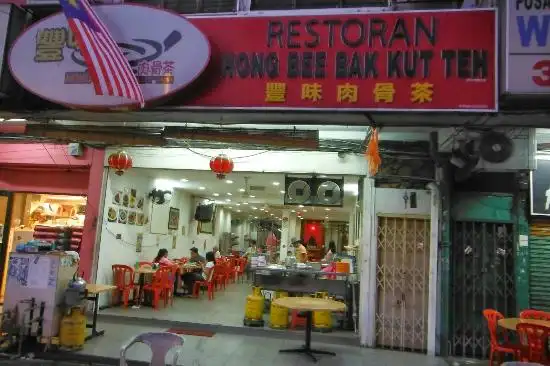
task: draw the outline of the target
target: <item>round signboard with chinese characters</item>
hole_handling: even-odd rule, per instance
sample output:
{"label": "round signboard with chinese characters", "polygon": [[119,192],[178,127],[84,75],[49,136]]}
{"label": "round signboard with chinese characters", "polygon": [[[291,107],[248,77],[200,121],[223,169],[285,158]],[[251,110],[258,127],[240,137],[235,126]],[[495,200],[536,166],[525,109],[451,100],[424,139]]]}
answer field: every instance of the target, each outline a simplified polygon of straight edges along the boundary
{"label": "round signboard with chinese characters", "polygon": [[[127,5],[100,5],[92,8],[127,58],[138,80],[146,102],[165,97],[180,90],[198,77],[206,67],[210,59],[210,48],[207,38],[194,25],[178,14],[146,6],[125,4]],[[23,87],[47,100],[74,108],[91,109],[115,109],[133,106],[135,102],[120,96],[97,95],[93,86],[83,57],[68,26],[67,18],[62,12],[35,23],[20,35],[11,48],[9,56],[9,66],[13,76]]]}

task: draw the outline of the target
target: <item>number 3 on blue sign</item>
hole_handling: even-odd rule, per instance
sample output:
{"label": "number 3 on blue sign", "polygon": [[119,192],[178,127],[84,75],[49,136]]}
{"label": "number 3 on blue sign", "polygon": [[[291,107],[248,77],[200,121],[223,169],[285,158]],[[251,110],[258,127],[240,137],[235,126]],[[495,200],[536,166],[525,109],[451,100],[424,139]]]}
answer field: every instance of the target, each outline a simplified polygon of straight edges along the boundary
{"label": "number 3 on blue sign", "polygon": [[540,86],[546,87],[550,87],[550,60],[541,60],[534,64],[533,69],[535,71],[540,71],[539,75],[533,76],[532,79],[534,83]]}

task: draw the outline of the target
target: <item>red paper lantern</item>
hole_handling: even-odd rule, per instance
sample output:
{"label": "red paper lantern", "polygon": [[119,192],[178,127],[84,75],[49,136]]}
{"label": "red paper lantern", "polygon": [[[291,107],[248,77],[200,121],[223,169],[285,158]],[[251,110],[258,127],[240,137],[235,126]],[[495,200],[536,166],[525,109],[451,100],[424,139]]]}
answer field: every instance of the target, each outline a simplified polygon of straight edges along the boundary
{"label": "red paper lantern", "polygon": [[115,170],[115,174],[119,175],[123,175],[125,171],[126,171],[132,167],[132,159],[129,154],[121,150],[111,154],[108,159],[108,163],[109,167]]}
{"label": "red paper lantern", "polygon": [[221,154],[212,158],[210,161],[210,169],[215,173],[218,179],[225,179],[226,175],[232,173],[234,166],[234,164],[231,158],[224,154]]}

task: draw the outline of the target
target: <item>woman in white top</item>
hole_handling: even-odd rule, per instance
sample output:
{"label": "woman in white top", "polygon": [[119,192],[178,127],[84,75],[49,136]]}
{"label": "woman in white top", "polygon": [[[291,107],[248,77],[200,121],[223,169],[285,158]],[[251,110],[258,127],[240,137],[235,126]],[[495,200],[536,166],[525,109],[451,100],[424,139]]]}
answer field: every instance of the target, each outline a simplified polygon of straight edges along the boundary
{"label": "woman in white top", "polygon": [[212,251],[214,254],[216,260],[219,260],[217,259],[221,258],[221,254],[218,248],[219,247],[214,246],[212,250]]}
{"label": "woman in white top", "polygon": [[205,258],[205,263],[201,262],[197,262],[202,268],[198,271],[188,272],[183,275],[182,278],[189,296],[192,292],[196,281],[208,281],[210,278],[215,265],[215,258],[214,253],[210,251],[206,253]]}
{"label": "woman in white top", "polygon": [[203,268],[202,275],[204,280],[209,280],[215,265],[215,254],[212,252],[207,252],[205,256],[206,262],[206,263]]}

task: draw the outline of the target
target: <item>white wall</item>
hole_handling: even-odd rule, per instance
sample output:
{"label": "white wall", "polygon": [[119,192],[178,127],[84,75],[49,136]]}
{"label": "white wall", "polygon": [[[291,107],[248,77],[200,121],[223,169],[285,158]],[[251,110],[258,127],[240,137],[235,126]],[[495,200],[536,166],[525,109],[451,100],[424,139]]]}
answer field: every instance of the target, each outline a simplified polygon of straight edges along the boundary
{"label": "white wall", "polygon": [[[435,329],[435,312],[437,301],[436,292],[437,288],[433,273],[437,273],[438,226],[437,221],[439,213],[436,205],[439,201],[438,195],[428,190],[417,190],[382,188],[375,188],[373,179],[365,179],[363,190],[363,228],[360,240],[360,277],[361,281],[360,302],[360,343],[365,346],[374,347],[376,343],[376,304],[378,291],[377,284],[377,271],[378,251],[377,247],[378,231],[378,215],[421,215],[429,217],[435,224],[430,226],[430,256],[429,281],[429,303],[428,307],[429,313],[428,327]],[[405,203],[403,197],[406,192],[410,196],[410,192],[416,192],[417,198],[417,208],[410,208],[410,199]],[[428,353],[433,355],[435,344],[434,340],[435,332],[429,330]]]}
{"label": "white wall", "polygon": [[[152,205],[147,196],[155,186],[155,177],[146,176],[141,169],[131,169],[121,176],[116,175],[110,170],[107,179],[105,193],[105,203],[99,247],[99,256],[96,283],[112,284],[112,264],[125,264],[133,267],[136,261],[152,261],[160,248],[167,248],[170,258],[188,257],[190,248],[195,245],[203,255],[218,243],[219,234],[231,231],[231,212],[221,209],[217,209],[214,235],[197,233],[197,226],[198,222],[194,220],[194,212],[196,207],[197,199],[186,192],[181,190],[173,190],[172,200],[162,205]],[[138,197],[145,197],[145,206],[143,212],[150,222],[142,226],[132,225],[113,222],[108,222],[108,211],[110,207],[117,208],[113,203],[113,196],[120,191],[128,191],[136,188]],[[169,231],[167,223],[169,207],[179,208],[180,212],[179,226],[177,230]],[[143,233],[142,252],[136,252],[137,235]],[[173,236],[176,236],[176,247],[173,249]],[[106,297],[101,300],[102,306],[108,302]],[[186,228],[182,235],[182,227]],[[122,236],[117,240],[117,234]]]}
{"label": "white wall", "polygon": [[231,232],[237,236],[238,249],[245,250],[248,246],[244,239],[245,239],[245,236],[250,235],[251,227],[251,222],[245,219],[240,219],[240,223],[238,224],[232,225],[231,230]]}
{"label": "white wall", "polygon": [[[233,159],[235,164],[234,172],[270,172],[297,173],[312,173],[338,175],[357,175],[362,176],[367,174],[367,162],[362,154],[347,154],[341,159],[336,152],[274,151],[242,150],[233,150],[229,149],[222,151]],[[209,157],[215,156],[221,153],[221,149],[194,149],[192,153],[189,149],[178,148],[127,148],[126,152],[132,157],[134,168],[148,168],[194,170],[209,170]],[[106,167],[108,156],[115,150],[107,149],[105,161]]]}
{"label": "white wall", "polygon": [[[396,214],[405,215],[410,214],[429,215],[431,211],[431,201],[430,191],[426,190],[394,189],[392,188],[375,188],[375,210],[376,214]],[[417,208],[410,208],[410,198],[407,202],[406,207],[405,205],[404,194],[406,193],[410,196],[410,192],[416,192],[417,200]]]}

